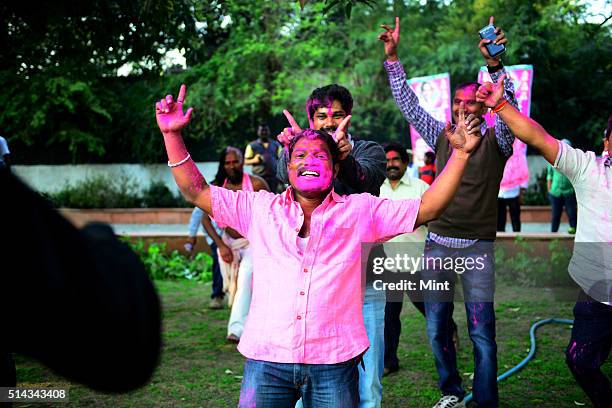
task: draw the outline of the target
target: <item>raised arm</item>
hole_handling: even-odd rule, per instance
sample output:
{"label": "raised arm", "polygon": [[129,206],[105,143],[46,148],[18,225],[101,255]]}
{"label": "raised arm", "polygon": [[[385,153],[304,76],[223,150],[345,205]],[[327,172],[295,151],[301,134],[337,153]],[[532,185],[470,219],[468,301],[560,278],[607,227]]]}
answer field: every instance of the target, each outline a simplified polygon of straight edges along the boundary
{"label": "raised arm", "polygon": [[186,87],[183,83],[180,88],[178,99],[174,101],[172,95],[168,95],[156,103],[156,115],[157,123],[163,135],[168,158],[168,163],[179,189],[187,201],[197,206],[209,214],[212,210],[210,190],[209,186],[187,151],[181,133],[182,129],[186,126],[190,119],[193,109],[189,108],[183,115],[183,105],[186,93]]}
{"label": "raised arm", "polygon": [[465,124],[465,116],[463,103],[461,103],[459,111],[459,123],[455,129],[452,129],[450,123],[446,123],[445,134],[449,140],[453,148],[450,158],[443,170],[426,192],[422,196],[419,210],[414,227],[415,229],[424,224],[439,217],[449,205],[458,189],[471,152],[476,148],[481,141],[481,137],[469,133]]}
{"label": "raised arm", "polygon": [[[403,66],[399,60],[397,52],[400,36],[400,24],[399,17],[396,17],[394,29],[387,25],[380,26],[386,31],[377,37],[384,43],[384,48],[387,59],[384,65],[387,72],[392,93],[397,105],[407,122],[415,128],[430,148],[435,151],[437,146],[437,139],[444,129],[444,122],[437,120],[420,105],[418,98],[407,82]],[[474,115],[468,116],[466,125],[469,132],[476,135],[480,133],[480,120]]]}
{"label": "raised arm", "polygon": [[[491,57],[486,47],[489,43],[493,42],[498,45],[503,45],[507,44],[507,39],[505,34],[501,27],[496,27],[495,32],[496,36],[496,40],[483,39],[479,42],[478,47],[486,63],[487,68],[493,83],[497,83],[501,77],[505,76],[506,72],[501,60],[501,54],[495,57]],[[495,119],[495,124],[494,126],[496,138],[500,149],[506,157],[510,157],[513,152],[512,148],[514,141],[514,136],[506,124],[497,116]],[[504,81],[504,96],[513,106],[518,108],[518,102],[516,99],[514,86],[512,81]],[[489,25],[494,25],[494,16],[490,16]]]}
{"label": "raised arm", "polygon": [[406,81],[406,77],[403,66],[399,60],[397,52],[400,36],[400,24],[399,17],[396,17],[394,29],[387,25],[381,25],[385,32],[379,35],[379,40],[383,41],[386,58],[384,65],[387,72],[392,93],[397,105],[407,122],[413,126],[429,146],[435,151],[438,136],[444,128],[444,123],[437,120],[420,106],[418,98]]}
{"label": "raised arm", "polygon": [[557,157],[559,146],[559,141],[547,133],[545,129],[538,123],[522,114],[504,98],[504,84],[505,76],[503,76],[497,84],[485,83],[478,90],[476,95],[477,101],[482,102],[488,107],[493,108],[494,112],[503,120],[515,136],[525,143],[539,150],[542,155],[549,163],[554,164]]}

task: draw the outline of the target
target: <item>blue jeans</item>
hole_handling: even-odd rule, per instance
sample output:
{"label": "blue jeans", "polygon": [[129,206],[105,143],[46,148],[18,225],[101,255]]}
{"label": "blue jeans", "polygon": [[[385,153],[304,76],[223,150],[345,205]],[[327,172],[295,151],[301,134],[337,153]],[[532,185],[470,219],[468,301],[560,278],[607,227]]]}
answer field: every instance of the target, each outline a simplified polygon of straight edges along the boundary
{"label": "blue jeans", "polygon": [[356,408],[359,404],[357,359],[352,359],[346,362],[337,364],[307,364],[275,363],[248,359],[245,364],[239,404],[238,408],[293,408],[300,397],[304,407],[329,408]]}
{"label": "blue jeans", "polygon": [[595,408],[609,407],[612,399],[612,390],[609,379],[601,372],[601,367],[606,361],[612,348],[612,307],[596,301],[581,291],[579,298],[573,310],[574,316],[574,323],[570,342],[566,350],[566,362],[575,379],[591,400]]}
{"label": "blue jeans", "polygon": [[551,203],[552,209],[551,231],[554,232],[558,231],[562,214],[563,208],[565,206],[569,221],[570,227],[576,228],[577,222],[577,203],[575,194],[567,195],[563,195],[559,197],[549,194],[549,199]]}
{"label": "blue jeans", "polygon": [[224,298],[223,285],[223,278],[221,274],[220,269],[218,257],[217,246],[213,241],[210,245],[211,251],[211,256],[213,260],[212,271],[212,291],[211,298]]}
{"label": "blue jeans", "polygon": [[385,291],[381,291],[375,290],[371,284],[367,284],[363,308],[362,311],[366,330],[370,346],[363,358],[365,369],[360,365],[359,368],[359,384],[360,408],[378,408],[381,406],[382,394],[382,377],[384,369],[384,327],[386,296]]}
{"label": "blue jeans", "polygon": [[[380,407],[382,398],[382,377],[384,369],[384,327],[386,296],[385,291],[378,291],[374,289],[372,285],[367,285],[365,294],[364,303],[362,311],[367,335],[370,343],[370,347],[364,355],[363,360],[365,368],[359,365],[359,408]],[[303,404],[299,400],[295,408],[302,408]]]}
{"label": "blue jeans", "polygon": [[[493,241],[481,240],[466,249],[449,248],[428,239],[425,246],[425,258],[471,258],[475,260],[479,259],[481,269],[466,269],[461,275],[469,335],[473,344],[474,354],[474,374],[473,391],[474,401],[478,403],[479,408],[499,407],[497,381],[497,354],[494,305],[493,300],[495,287],[494,266],[494,248]],[[439,377],[439,387],[444,395],[454,395],[460,398],[465,396],[456,362],[456,352],[452,338],[452,317],[454,304],[448,296],[453,296],[457,277],[455,270],[433,269],[425,268],[422,275],[425,281],[434,279],[438,282],[449,281],[450,293],[444,293],[443,302],[439,293],[424,291],[425,301],[427,334],[432,348]]]}

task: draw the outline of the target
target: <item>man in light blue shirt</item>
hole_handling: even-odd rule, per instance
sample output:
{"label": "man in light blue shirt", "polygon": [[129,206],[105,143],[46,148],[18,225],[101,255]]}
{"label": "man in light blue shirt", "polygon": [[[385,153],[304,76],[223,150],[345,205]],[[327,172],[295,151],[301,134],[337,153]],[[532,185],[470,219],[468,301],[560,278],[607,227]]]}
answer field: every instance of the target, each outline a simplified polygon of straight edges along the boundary
{"label": "man in light blue shirt", "polygon": [[[223,289],[223,280],[220,272],[220,268],[218,259],[217,246],[211,237],[207,234],[205,234],[206,240],[211,249],[211,255],[213,259],[213,279],[211,299],[209,306],[212,309],[221,309],[223,305],[224,294]],[[202,225],[202,218],[204,213],[200,208],[195,207],[191,216],[188,229],[189,231],[189,238],[185,244],[185,248],[188,252],[192,253],[197,241],[197,235],[200,225]],[[211,220],[213,226],[219,235],[222,233],[221,231],[213,220]]]}

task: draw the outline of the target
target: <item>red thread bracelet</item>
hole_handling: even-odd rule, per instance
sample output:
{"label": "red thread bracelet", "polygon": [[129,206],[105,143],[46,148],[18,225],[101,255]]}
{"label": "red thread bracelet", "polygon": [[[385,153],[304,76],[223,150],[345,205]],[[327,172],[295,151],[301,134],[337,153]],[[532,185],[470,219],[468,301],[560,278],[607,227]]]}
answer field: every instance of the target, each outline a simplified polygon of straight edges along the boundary
{"label": "red thread bracelet", "polygon": [[509,101],[504,99],[504,101],[499,104],[494,108],[492,112],[495,113],[497,113],[501,111],[505,107],[508,102]]}

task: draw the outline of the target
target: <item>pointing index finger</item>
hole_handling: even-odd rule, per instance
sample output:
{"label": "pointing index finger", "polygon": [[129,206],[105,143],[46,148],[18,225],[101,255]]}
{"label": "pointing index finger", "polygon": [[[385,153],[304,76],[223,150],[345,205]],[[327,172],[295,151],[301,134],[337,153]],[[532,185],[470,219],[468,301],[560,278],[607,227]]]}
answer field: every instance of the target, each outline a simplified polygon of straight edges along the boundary
{"label": "pointing index finger", "polygon": [[489,23],[489,25],[494,25],[494,16],[490,16]]}
{"label": "pointing index finger", "polygon": [[396,16],[395,19],[395,28],[394,33],[399,35],[400,31],[400,21],[399,17]]}
{"label": "pointing index finger", "polygon": [[177,103],[183,103],[185,98],[186,92],[186,85],[184,84],[182,84],[180,88],[177,100]]}
{"label": "pointing index finger", "polygon": [[345,129],[352,116],[353,115],[347,115],[342,121],[336,130],[333,135],[334,140],[336,140],[336,135],[341,132],[345,132]]}
{"label": "pointing index finger", "polygon": [[300,126],[297,123],[293,117],[287,109],[283,110],[283,113],[291,126],[294,132],[300,132],[301,130]]}

